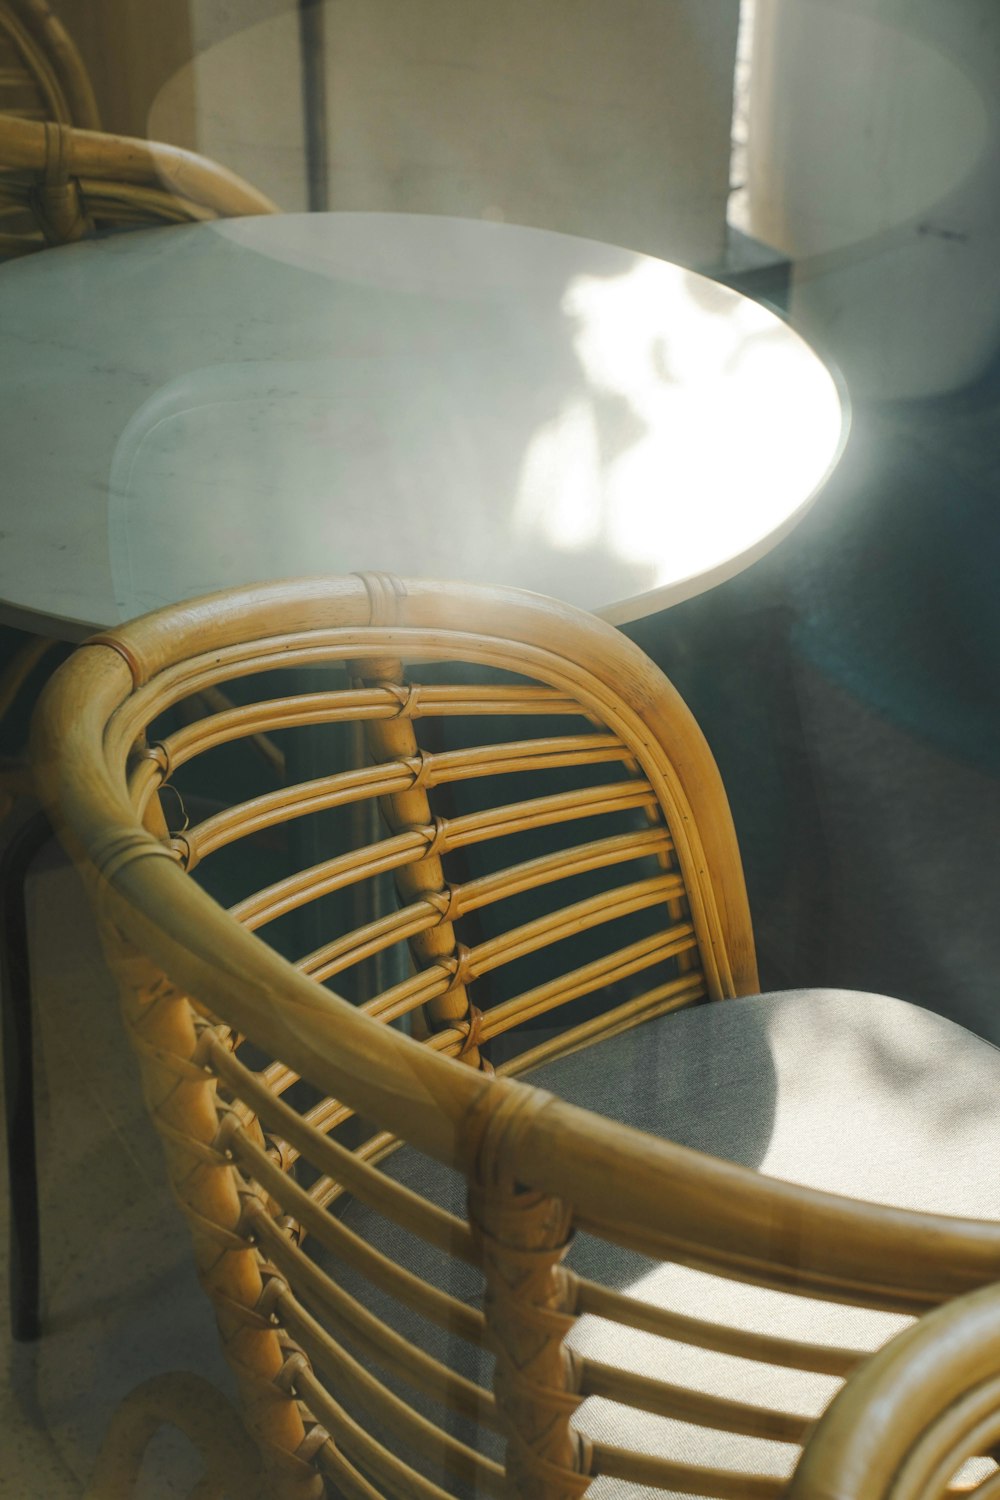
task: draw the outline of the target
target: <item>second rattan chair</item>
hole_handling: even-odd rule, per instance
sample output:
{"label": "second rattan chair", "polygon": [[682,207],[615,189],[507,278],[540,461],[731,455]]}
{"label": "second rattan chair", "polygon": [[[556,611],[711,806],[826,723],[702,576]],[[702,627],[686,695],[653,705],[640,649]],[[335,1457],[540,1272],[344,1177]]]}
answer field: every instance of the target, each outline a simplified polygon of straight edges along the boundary
{"label": "second rattan chair", "polygon": [[0,203],[9,211],[32,216],[27,232],[21,224],[0,234],[0,255],[11,256],[77,240],[98,230],[195,221],[224,217],[273,213],[279,211],[269,199],[224,167],[194,153],[164,144],[74,128],[56,121],[39,122],[0,113]]}
{"label": "second rattan chair", "polygon": [[[166,145],[71,128],[57,99],[51,106],[56,118],[43,121],[0,112],[0,261],[66,243],[100,231],[277,212],[274,203],[232,173],[203,157]],[[23,1017],[18,1049],[11,1043],[5,1051],[5,1076],[10,1094],[11,1080],[20,1079],[22,1129],[31,1135],[31,1074],[24,1064],[24,1050],[30,1040],[30,985],[28,977],[23,884],[29,861],[44,840],[45,826],[36,819],[25,825],[4,849],[3,939],[0,966],[4,971],[7,1007]],[[0,719],[26,687],[39,661],[56,643],[27,636],[9,657],[0,676]],[[35,1253],[29,1247],[24,1252],[25,1287],[14,1293],[15,1336],[32,1336],[37,1327]],[[36,1242],[33,1173],[27,1170],[14,1186],[17,1237],[27,1248]],[[22,36],[15,24],[30,13],[40,23],[48,13],[46,5],[29,0],[12,8],[0,4],[0,42],[7,33]],[[5,766],[0,793],[0,817],[24,778],[11,776]],[[36,49],[30,53],[40,67],[45,57]],[[48,108],[44,98],[36,113]],[[6,100],[14,109],[18,97]]]}
{"label": "second rattan chair", "polygon": [[100,129],[100,122],[92,85],[77,48],[46,0],[0,0],[0,112],[35,120],[49,120],[90,130]]}
{"label": "second rattan chair", "polygon": [[[828,990],[759,997],[742,875],[725,795],[704,740],[669,684],[629,641],[591,617],[531,595],[367,576],[252,588],[178,606],[93,639],[52,680],[35,723],[34,764],[46,801],[92,892],[151,1110],[272,1496],[361,1500],[501,1496],[534,1500],[686,1494],[765,1500],[784,1495],[804,1449],[797,1495],[821,1496],[833,1439],[810,1460],[812,1426],[845,1379],[914,1317],[997,1279],[1000,1260],[996,1051],[948,1021],[898,1001]],[[278,737],[295,767],[297,740],[319,734],[308,778],[261,792],[231,784],[226,747],[257,732]],[[990,1493],[992,1427],[952,1446],[937,1496],[974,1454]],[[219,686],[243,703],[205,715],[204,690]],[[212,794],[193,826],[182,810]]]}

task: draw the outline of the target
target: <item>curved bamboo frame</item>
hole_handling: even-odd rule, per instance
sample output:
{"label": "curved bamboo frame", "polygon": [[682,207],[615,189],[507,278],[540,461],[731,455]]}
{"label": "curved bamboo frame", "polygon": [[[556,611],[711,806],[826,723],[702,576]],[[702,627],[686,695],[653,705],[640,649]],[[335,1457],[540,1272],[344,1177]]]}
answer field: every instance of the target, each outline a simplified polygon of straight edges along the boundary
{"label": "curved bamboo frame", "polygon": [[207,219],[277,213],[275,204],[225,167],[189,151],[169,145],[70,127],[59,121],[38,122],[0,113],[0,195],[7,204],[32,213],[37,229],[31,236],[17,231],[3,235],[0,253],[24,254],[48,244],[60,244],[80,239],[96,228],[199,221]]}
{"label": "curved bamboo frame", "polygon": [[[992,1284],[933,1311],[878,1352],[834,1400],[819,1423],[789,1490],[791,1500],[942,1500],[966,1459],[985,1454],[996,1455],[1000,1440],[1000,1286]],[[1000,1471],[993,1470],[970,1492],[979,1500],[994,1500],[1000,1492]]]}
{"label": "curved bamboo frame", "polygon": [[133,1500],[148,1445],[160,1429],[168,1425],[182,1432],[204,1461],[205,1473],[192,1493],[191,1500],[261,1500],[259,1455],[228,1400],[204,1378],[189,1372],[175,1372],[152,1377],[127,1395],[115,1413],[82,1500]]}
{"label": "curved bamboo frame", "polygon": [[[777,1497],[784,1480],[676,1462],[582,1439],[571,1417],[591,1394],[701,1426],[806,1444],[810,1422],[794,1413],[727,1400],[567,1354],[562,1339],[582,1312],[742,1358],[846,1376],[864,1359],[860,1351],[729,1328],[669,1312],[577,1276],[561,1263],[575,1227],[629,1250],[804,1296],[917,1314],[996,1279],[1000,1225],[896,1210],[797,1187],[624,1127],[507,1076],[490,1077],[482,1050],[491,1037],[555,1006],[590,982],[586,966],[480,1014],[473,999],[480,974],[511,951],[529,952],[599,919],[589,899],[465,949],[455,935],[471,903],[557,878],[548,856],[463,885],[448,884],[440,859],[466,838],[501,836],[509,826],[579,814],[585,793],[571,792],[441,820],[428,800],[447,779],[619,758],[628,779],[596,784],[591,797],[602,810],[619,794],[647,811],[662,875],[623,884],[602,906],[663,909],[678,973],[664,986],[525,1054],[519,1065],[592,1041],[680,1004],[753,992],[757,982],[742,873],[724,791],[705,741],[672,687],[638,650],[604,623],[538,596],[369,575],[238,590],[164,610],[85,644],[46,690],[32,736],[36,775],[55,822],[89,878],[176,1191],[190,1220],[203,1281],[215,1300],[224,1345],[244,1384],[251,1426],[275,1465],[275,1493],[312,1496],[317,1464],[351,1496],[450,1496],[442,1483],[555,1500],[582,1495],[595,1474],[707,1495]],[[155,793],[198,750],[262,731],[340,719],[364,724],[372,764],[269,792],[171,838]],[[362,797],[379,799],[390,833],[281,882],[224,913],[186,872],[236,835]],[[310,896],[394,868],[404,905],[290,964],[251,929]],[[316,1266],[300,1246],[305,1233],[397,1300],[466,1341],[489,1344],[498,1363],[491,1393],[405,1340]],[[346,1193],[438,1249],[485,1271],[485,1312],[463,1305],[380,1253],[328,1212]],[[348,688],[274,698],[219,713],[146,746],[147,727],[172,703],[267,668],[347,663]],[[428,751],[415,738],[423,716],[582,715],[593,728],[468,749]],[[417,1414],[351,1353],[351,1347],[507,1439],[506,1469]],[[384,1177],[376,1164],[401,1142],[462,1171],[470,1187],[467,1222]],[[320,984],[396,936],[408,936],[418,972],[355,1008]],[[418,664],[449,660],[520,674],[512,687],[421,684]],[[336,1137],[353,1116],[373,1122],[375,1133],[357,1146]],[[301,1077],[323,1096],[303,1113],[287,1090]],[[274,1062],[248,1066],[239,1054],[244,1036]],[[288,1170],[302,1158],[320,1175],[307,1189]],[[412,1037],[386,1022],[407,1013],[420,1019]],[[362,1406],[363,1422],[342,1405],[348,1394]],[[390,1445],[365,1426],[375,1416]]]}
{"label": "curved bamboo frame", "polygon": [[92,130],[100,130],[100,118],[91,82],[77,48],[46,0],[0,0],[0,40],[19,63],[12,77],[3,80],[8,90],[25,85],[34,96],[34,104],[29,106],[7,105],[4,86],[0,86],[0,108],[12,113]]}

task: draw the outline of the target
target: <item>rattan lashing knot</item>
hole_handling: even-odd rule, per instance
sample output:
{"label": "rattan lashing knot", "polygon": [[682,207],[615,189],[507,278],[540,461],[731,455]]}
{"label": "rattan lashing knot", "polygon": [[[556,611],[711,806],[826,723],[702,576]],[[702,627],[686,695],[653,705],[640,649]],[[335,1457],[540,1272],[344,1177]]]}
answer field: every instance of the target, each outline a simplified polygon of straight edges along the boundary
{"label": "rattan lashing knot", "polygon": [[460,1021],[457,1025],[459,1029],[465,1027],[466,1032],[462,1045],[457,1054],[458,1059],[463,1059],[471,1050],[480,1048],[482,1040],[483,1013],[476,1005],[469,1003],[468,1020],[464,1022]]}
{"label": "rattan lashing knot", "polygon": [[280,1273],[269,1267],[261,1267],[263,1287],[254,1310],[270,1326],[277,1326],[280,1322],[277,1305],[281,1297],[288,1294],[290,1289],[286,1280]]}
{"label": "rattan lashing knot", "polygon": [[401,579],[392,573],[368,571],[355,574],[361,581],[369,598],[369,624],[374,627],[391,627],[398,624],[399,601],[406,596],[406,589]]}
{"label": "rattan lashing knot", "polygon": [[235,1135],[243,1131],[244,1122],[240,1114],[232,1105],[220,1103],[218,1111],[219,1121],[217,1132],[212,1143],[213,1148],[228,1161],[234,1160],[232,1140]]}
{"label": "rattan lashing knot", "polygon": [[516,1430],[508,1433],[507,1470],[515,1485],[526,1481],[532,1485],[531,1493],[550,1495],[561,1500],[583,1500],[593,1482],[592,1465],[593,1450],[591,1442],[579,1431],[572,1429],[568,1435],[567,1445],[573,1456],[574,1464],[572,1468],[547,1456],[536,1447],[526,1442]]}
{"label": "rattan lashing knot", "polygon": [[164,742],[157,740],[135,747],[130,758],[131,763],[151,762],[155,763],[161,773],[160,777],[161,783],[169,777],[172,767],[169,751]]}
{"label": "rattan lashing knot", "polygon": [[88,227],[79,184],[70,174],[70,152],[72,133],[68,127],[56,121],[44,121],[45,139],[45,163],[41,181],[29,191],[29,200],[48,243],[55,243],[80,238]]}
{"label": "rattan lashing knot", "polygon": [[553,1095],[547,1091],[524,1083],[510,1083],[505,1087],[490,1091],[482,1100],[489,1113],[479,1137],[475,1157],[471,1165],[470,1179],[474,1186],[470,1188],[470,1200],[477,1190],[482,1191],[494,1206],[493,1218],[500,1202],[496,1192],[498,1185],[504,1184],[505,1211],[517,1214],[529,1211],[531,1199],[543,1195],[517,1188],[510,1161],[521,1137],[532,1130],[539,1115],[555,1102]]}
{"label": "rattan lashing knot", "polygon": [[132,680],[133,689],[137,689],[145,684],[147,675],[144,666],[131,648],[112,632],[97,632],[82,643],[82,648],[93,646],[104,646],[114,651],[125,663],[129,670]]}
{"label": "rattan lashing knot", "polygon": [[[166,794],[170,794],[174,799],[176,806],[176,812],[179,818],[179,826],[171,829],[171,840],[178,839],[187,832],[190,826],[190,818],[182,795],[176,786],[167,781],[160,788],[161,799]],[[171,820],[167,819],[168,827]],[[164,816],[166,819],[166,812],[164,808]]]}
{"label": "rattan lashing knot", "polygon": [[[241,1328],[259,1332],[274,1332],[281,1324],[269,1302],[264,1303],[263,1294],[255,1306],[250,1307],[221,1289],[214,1279],[202,1278],[203,1288],[217,1308],[224,1308],[230,1316]],[[269,1267],[261,1266],[261,1275],[266,1277]],[[264,1279],[265,1293],[270,1283],[270,1279]]]}
{"label": "rattan lashing knot", "polygon": [[194,851],[189,839],[182,831],[171,835],[168,846],[175,854],[182,868],[186,871],[191,871],[197,862],[195,858]]}
{"label": "rattan lashing knot", "polygon": [[397,711],[394,717],[398,719],[405,718],[411,719],[417,716],[419,701],[422,690],[421,684],[411,682],[405,683],[399,683],[388,681],[383,681],[378,685],[388,696],[395,700],[397,707]]}
{"label": "rattan lashing knot", "polygon": [[402,758],[401,763],[410,771],[413,779],[407,791],[426,790],[429,784],[431,771],[435,757],[422,749],[418,748],[417,752],[413,755]]}
{"label": "rattan lashing knot", "polygon": [[241,1214],[237,1229],[249,1246],[256,1246],[258,1238],[256,1225],[259,1219],[269,1217],[267,1209],[257,1192],[249,1191],[240,1195],[241,1209]]}
{"label": "rattan lashing knot", "polygon": [[582,1403],[581,1389],[585,1362],[578,1352],[562,1344],[561,1353],[565,1384],[561,1389],[539,1382],[531,1377],[530,1369],[515,1362],[508,1351],[498,1340],[491,1346],[496,1360],[494,1385],[497,1390],[544,1407],[554,1416],[570,1419]]}
{"label": "rattan lashing knot", "polygon": [[45,142],[44,180],[46,188],[65,186],[69,175],[69,150],[71,139],[71,130],[65,125],[53,120],[44,121]]}
{"label": "rattan lashing knot", "polygon": [[314,1421],[307,1429],[305,1438],[295,1451],[295,1457],[306,1464],[311,1464],[322,1447],[331,1440],[328,1430],[318,1423]]}
{"label": "rattan lashing knot", "polygon": [[290,1395],[295,1395],[295,1379],[302,1372],[310,1373],[311,1367],[307,1358],[301,1350],[293,1347],[283,1362],[281,1367],[274,1377],[274,1384],[284,1392]]}
{"label": "rattan lashing knot", "polygon": [[283,1173],[289,1173],[296,1159],[296,1151],[289,1142],[269,1132],[265,1132],[265,1152],[270,1161]]}
{"label": "rattan lashing knot", "polygon": [[454,889],[447,887],[439,891],[431,891],[423,893],[422,899],[436,910],[442,923],[454,921],[458,902],[458,892]]}
{"label": "rattan lashing knot", "polygon": [[[456,991],[467,986],[471,978],[470,949],[461,942],[455,944],[455,950],[453,954],[440,960],[440,966],[450,973],[448,986],[442,994],[442,998],[450,996]],[[446,1024],[445,1030],[455,1024],[450,1019]]]}
{"label": "rattan lashing knot", "polygon": [[426,846],[421,858],[426,859],[440,858],[448,850],[448,822],[437,815],[430,823],[412,824],[398,829],[399,832],[410,832],[424,839]]}
{"label": "rattan lashing knot", "polygon": [[90,852],[90,858],[110,884],[125,866],[139,859],[164,857],[176,862],[176,853],[144,829],[121,828],[111,827],[103,834],[99,842],[95,840]]}
{"label": "rattan lashing knot", "polygon": [[198,1015],[193,1022],[196,1039],[194,1048],[190,1056],[190,1063],[210,1073],[213,1049],[217,1045],[223,1045],[216,1027],[209,1021]]}

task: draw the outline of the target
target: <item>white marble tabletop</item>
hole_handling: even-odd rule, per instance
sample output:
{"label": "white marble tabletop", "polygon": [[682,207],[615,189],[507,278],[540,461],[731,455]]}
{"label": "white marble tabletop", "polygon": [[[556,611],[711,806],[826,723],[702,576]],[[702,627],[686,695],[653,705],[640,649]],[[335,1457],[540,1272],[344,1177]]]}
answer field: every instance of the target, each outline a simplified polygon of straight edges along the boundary
{"label": "white marble tabletop", "polygon": [[556,595],[624,622],[687,597],[739,571],[785,535],[811,501],[840,452],[845,422],[835,383],[811,349],[773,314],[729,289],[645,255],[552,233],[481,221],[378,214],[324,214],[238,220],[148,231],[53,250],[0,267],[0,616],[70,638],[187,596],[265,578],[367,569],[512,584]]}

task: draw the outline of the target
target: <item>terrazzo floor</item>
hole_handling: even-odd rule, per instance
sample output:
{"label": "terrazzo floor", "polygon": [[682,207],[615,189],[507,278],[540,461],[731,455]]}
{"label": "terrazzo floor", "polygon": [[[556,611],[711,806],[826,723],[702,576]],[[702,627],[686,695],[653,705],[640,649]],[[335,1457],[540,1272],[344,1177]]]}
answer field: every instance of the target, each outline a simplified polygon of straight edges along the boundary
{"label": "terrazzo floor", "polygon": [[[35,1002],[43,1272],[43,1337],[36,1345],[11,1343],[6,1298],[3,1304],[6,1380],[0,1382],[0,1495],[5,1500],[68,1500],[82,1493],[111,1413],[130,1389],[154,1373],[194,1369],[229,1391],[230,1377],[217,1349],[208,1305],[194,1279],[187,1233],[165,1187],[157,1143],[148,1124],[118,1016],[113,984],[103,962],[76,873],[52,848],[36,864],[29,887]],[[138,1500],[168,1500],[188,1494],[201,1469],[182,1441],[167,1433],[150,1448]]]}

